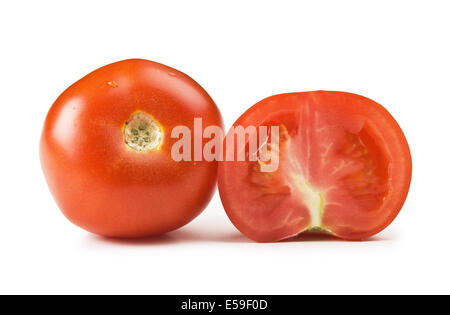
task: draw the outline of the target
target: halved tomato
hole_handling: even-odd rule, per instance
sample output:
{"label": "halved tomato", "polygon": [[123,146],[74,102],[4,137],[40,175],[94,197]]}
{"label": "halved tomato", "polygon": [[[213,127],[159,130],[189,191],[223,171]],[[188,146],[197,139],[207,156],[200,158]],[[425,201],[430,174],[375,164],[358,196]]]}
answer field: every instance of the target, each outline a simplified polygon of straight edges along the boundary
{"label": "halved tomato", "polygon": [[[219,163],[219,191],[224,208],[234,225],[249,238],[263,242],[277,241],[294,236],[305,231],[312,231],[331,234],[344,239],[357,240],[372,236],[387,227],[399,213],[408,193],[412,169],[411,156],[406,139],[399,126],[386,109],[374,101],[359,95],[343,92],[316,91],[271,96],[254,105],[239,118],[234,125],[245,127],[278,126],[279,141],[272,144],[267,136],[267,151],[278,160],[277,170],[270,172],[261,171],[267,160],[225,161]],[[247,136],[244,148],[238,148],[236,142],[227,141],[224,147],[225,152],[247,149],[247,157],[251,154]]]}

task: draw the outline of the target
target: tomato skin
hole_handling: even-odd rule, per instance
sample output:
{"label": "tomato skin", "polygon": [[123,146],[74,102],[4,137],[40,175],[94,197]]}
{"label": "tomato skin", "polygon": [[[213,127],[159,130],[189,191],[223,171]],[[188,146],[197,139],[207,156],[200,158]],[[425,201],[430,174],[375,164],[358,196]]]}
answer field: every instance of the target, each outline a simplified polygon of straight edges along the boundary
{"label": "tomato skin", "polygon": [[[297,151],[295,145],[284,151],[280,148],[280,169],[265,182],[260,175],[250,171],[251,176],[247,175],[248,162],[223,161],[219,163],[218,182],[220,196],[228,216],[237,229],[249,238],[259,242],[269,242],[282,240],[310,230],[330,234],[346,240],[361,240],[379,233],[393,221],[402,207],[408,193],[412,170],[411,156],[406,139],[397,123],[385,108],[370,99],[351,93],[327,91],[292,93],[271,96],[255,104],[238,119],[233,126],[260,126],[269,121],[276,121],[292,130],[288,134],[294,144],[306,139],[299,135],[308,135],[308,160]],[[294,157],[301,164],[307,164],[308,184],[324,192],[325,199],[320,229],[312,228],[312,218],[305,204],[292,182],[285,180],[292,172],[290,166],[286,167],[288,158]],[[335,136],[344,131],[358,138],[357,142],[351,142],[346,147],[355,155],[354,162],[367,162],[358,166],[356,171],[336,180],[330,174],[333,169],[320,166],[320,158],[323,151],[318,151],[322,141],[327,141],[331,144],[339,143],[340,149],[333,149],[334,167],[341,157],[344,145],[344,136]],[[314,130],[311,126],[316,112],[329,130],[328,134],[312,136]],[[225,144],[224,151],[231,150],[230,145]],[[361,149],[355,149],[360,141]],[[260,186],[264,186],[264,192],[261,192]],[[332,185],[334,190],[327,191]],[[307,108],[310,114],[304,114]]]}
{"label": "tomato skin", "polygon": [[[71,86],[61,94],[50,109],[43,128],[40,147],[41,164],[51,192],[64,215],[73,223],[86,230],[96,234],[113,237],[141,237],[159,234],[174,230],[186,224],[199,215],[209,202],[215,190],[217,171],[217,162],[197,161],[187,161],[175,162],[171,156],[171,146],[177,140],[170,137],[173,126],[184,125],[193,130],[194,117],[202,117],[204,129],[208,125],[224,126],[219,110],[208,94],[190,77],[174,69],[148,60],[132,59],[114,63],[95,70]],[[131,149],[124,141],[124,125],[135,112],[143,112],[151,116],[160,126],[163,133],[162,143],[156,151],[140,152]]]}

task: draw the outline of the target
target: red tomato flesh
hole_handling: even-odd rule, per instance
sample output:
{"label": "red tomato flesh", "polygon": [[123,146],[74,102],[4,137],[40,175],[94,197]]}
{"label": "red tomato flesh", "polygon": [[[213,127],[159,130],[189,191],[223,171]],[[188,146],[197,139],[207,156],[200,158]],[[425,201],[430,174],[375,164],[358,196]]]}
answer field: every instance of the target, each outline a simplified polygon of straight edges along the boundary
{"label": "red tomato flesh", "polygon": [[[294,236],[302,232],[309,231],[331,234],[344,239],[355,240],[363,239],[378,233],[392,222],[400,210],[408,193],[411,176],[411,158],[409,148],[401,129],[387,110],[375,102],[362,96],[341,92],[317,91],[276,95],[263,100],[252,107],[237,120],[234,126],[279,126],[280,140],[277,146],[272,146],[272,152],[279,152],[279,168],[273,172],[261,172],[260,161],[224,161],[219,164],[219,190],[224,207],[233,224],[249,238],[263,242],[277,241]],[[231,149],[228,143],[224,152]]]}

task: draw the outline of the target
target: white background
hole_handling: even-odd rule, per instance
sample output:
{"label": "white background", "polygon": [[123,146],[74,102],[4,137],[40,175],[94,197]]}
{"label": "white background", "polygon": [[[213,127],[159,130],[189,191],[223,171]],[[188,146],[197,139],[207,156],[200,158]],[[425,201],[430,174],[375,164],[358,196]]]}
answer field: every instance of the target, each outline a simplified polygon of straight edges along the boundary
{"label": "white background", "polygon": [[[0,188],[0,293],[115,293],[194,294],[450,293],[450,235],[449,178],[450,6],[448,1],[191,1],[3,1],[0,5],[0,113],[1,120]],[[410,144],[414,166],[411,190],[404,208],[394,223],[368,242],[347,242],[323,238],[304,237],[292,242],[256,244],[241,236],[226,217],[217,194],[203,214],[184,228],[160,237],[138,241],[107,240],[90,234],[68,223],[56,206],[43,179],[38,156],[38,145],[44,118],[53,101],[68,86],[92,70],[109,63],[128,58],[145,58],[166,64],[189,74],[207,90],[221,109],[227,128],[250,106],[264,97],[285,92],[324,89],[354,92],[371,98],[386,106],[402,127]]]}

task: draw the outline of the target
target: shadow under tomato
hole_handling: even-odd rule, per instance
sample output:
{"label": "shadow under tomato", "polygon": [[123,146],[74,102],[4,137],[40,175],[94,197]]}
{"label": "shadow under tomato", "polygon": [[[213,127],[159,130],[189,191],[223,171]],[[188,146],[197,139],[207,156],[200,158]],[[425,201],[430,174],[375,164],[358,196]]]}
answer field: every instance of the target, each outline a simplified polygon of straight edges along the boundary
{"label": "shadow under tomato", "polygon": [[[189,229],[182,229],[175,231],[161,235],[142,238],[116,238],[93,235],[91,234],[89,237],[91,241],[109,244],[129,246],[152,246],[169,245],[185,243],[194,243],[198,242],[207,243],[241,243],[268,244],[266,243],[258,243],[249,239],[237,231],[233,232],[194,231]],[[291,243],[296,242],[300,243],[305,242],[343,242],[352,243],[390,241],[391,239],[385,236],[376,236],[360,241],[346,241],[330,235],[313,233],[303,233],[291,238],[280,241],[279,243]]]}
{"label": "shadow under tomato", "polygon": [[161,235],[139,238],[118,238],[101,236],[90,234],[89,237],[91,241],[108,244],[112,244],[128,246],[150,246],[167,245],[185,243],[189,243],[202,242],[206,243],[211,242],[215,243],[219,242],[230,243],[251,243],[253,242],[238,232],[227,233],[197,232],[186,229],[182,229]]}
{"label": "shadow under tomato", "polygon": [[142,238],[120,238],[108,237],[96,235],[89,235],[90,241],[107,244],[112,244],[130,246],[136,246],[159,245],[165,245],[174,243],[177,240],[167,234],[161,235]]}

